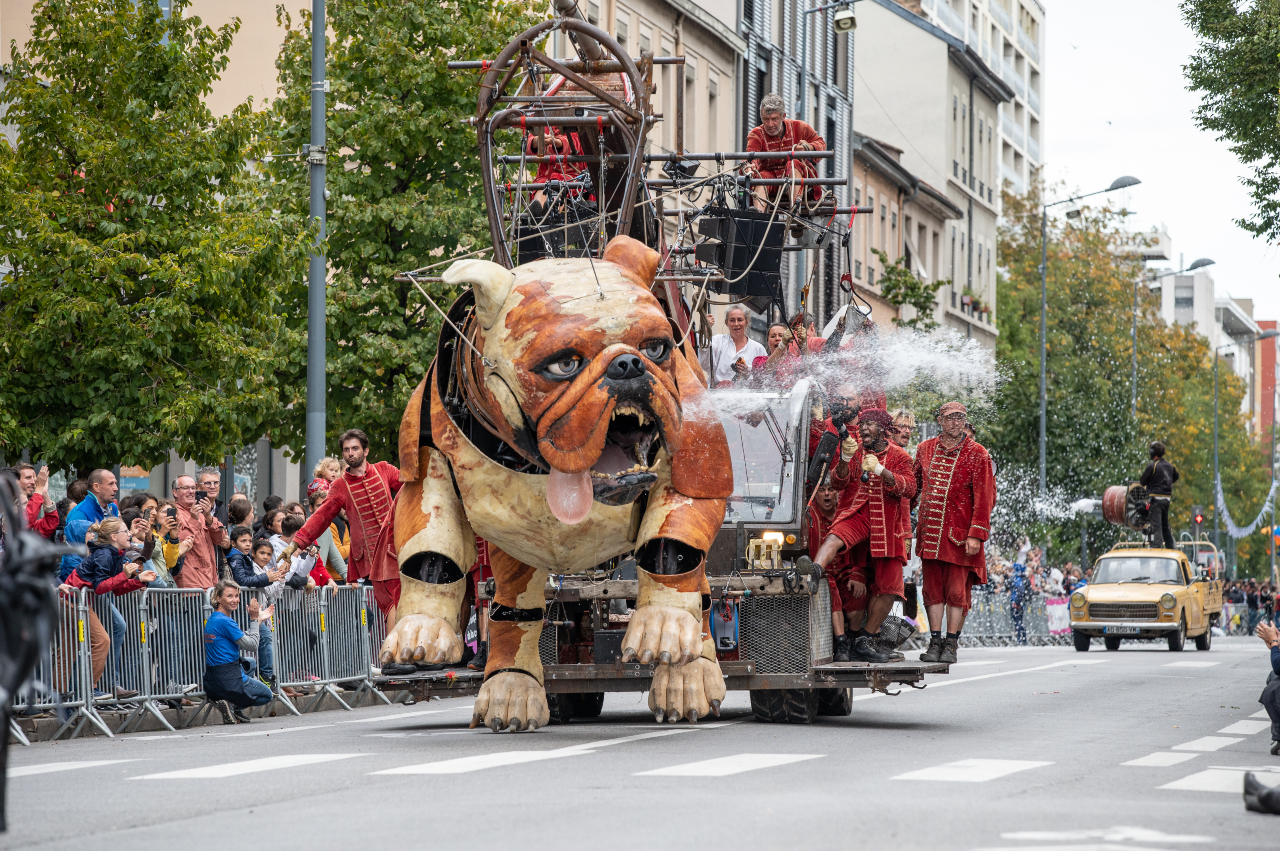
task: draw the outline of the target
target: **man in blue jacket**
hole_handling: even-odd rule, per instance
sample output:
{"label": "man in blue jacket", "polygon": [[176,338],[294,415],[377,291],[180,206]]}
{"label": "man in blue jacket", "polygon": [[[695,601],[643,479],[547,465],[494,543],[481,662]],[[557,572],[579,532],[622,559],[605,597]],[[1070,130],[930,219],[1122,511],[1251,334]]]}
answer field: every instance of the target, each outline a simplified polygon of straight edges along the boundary
{"label": "man in blue jacket", "polygon": [[[87,478],[89,493],[84,500],[68,512],[65,525],[65,539],[67,543],[84,545],[86,533],[89,527],[109,516],[119,517],[119,510],[115,502],[118,490],[116,478],[112,471],[104,469],[96,469]],[[59,582],[64,582],[81,562],[81,557],[69,554],[62,557],[59,574]]]}

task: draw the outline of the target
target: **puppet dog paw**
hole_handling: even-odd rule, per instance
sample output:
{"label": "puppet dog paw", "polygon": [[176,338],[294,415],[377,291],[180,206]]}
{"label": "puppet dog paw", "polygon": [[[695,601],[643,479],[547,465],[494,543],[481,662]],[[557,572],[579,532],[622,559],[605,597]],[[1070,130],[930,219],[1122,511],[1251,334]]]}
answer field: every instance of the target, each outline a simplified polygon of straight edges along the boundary
{"label": "puppet dog paw", "polygon": [[723,676],[717,663],[701,657],[683,665],[660,665],[655,669],[649,696],[649,706],[657,722],[670,721],[674,722],[684,718],[694,723],[712,713],[719,717],[720,706],[727,693]]}
{"label": "puppet dog paw", "polygon": [[380,663],[457,663],[462,659],[463,644],[456,630],[446,621],[433,615],[409,614],[400,618],[383,643],[379,655]]}
{"label": "puppet dog paw", "polygon": [[684,664],[699,656],[702,647],[701,624],[687,611],[671,607],[651,605],[640,607],[632,616],[622,642],[624,663],[637,660],[641,663]]}
{"label": "puppet dog paw", "polygon": [[550,715],[545,690],[534,677],[519,671],[504,671],[492,675],[482,686],[475,703],[470,727],[474,728],[482,724],[496,733],[509,728],[514,731],[535,730],[548,724]]}

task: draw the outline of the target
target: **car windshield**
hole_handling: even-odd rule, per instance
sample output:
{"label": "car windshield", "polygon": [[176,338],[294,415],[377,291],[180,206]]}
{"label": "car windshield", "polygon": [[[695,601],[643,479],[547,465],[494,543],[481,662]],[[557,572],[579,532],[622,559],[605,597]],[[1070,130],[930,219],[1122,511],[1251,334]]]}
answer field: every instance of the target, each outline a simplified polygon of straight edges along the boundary
{"label": "car windshield", "polygon": [[1094,572],[1093,583],[1098,584],[1131,582],[1154,583],[1183,583],[1178,560],[1160,557],[1123,556],[1125,557],[1107,557],[1099,560]]}
{"label": "car windshield", "polygon": [[794,455],[798,441],[799,412],[806,411],[807,381],[799,384],[789,393],[714,391],[712,397],[725,429],[733,465],[734,489],[727,501],[725,519],[727,523],[746,522],[792,523],[795,519]]}

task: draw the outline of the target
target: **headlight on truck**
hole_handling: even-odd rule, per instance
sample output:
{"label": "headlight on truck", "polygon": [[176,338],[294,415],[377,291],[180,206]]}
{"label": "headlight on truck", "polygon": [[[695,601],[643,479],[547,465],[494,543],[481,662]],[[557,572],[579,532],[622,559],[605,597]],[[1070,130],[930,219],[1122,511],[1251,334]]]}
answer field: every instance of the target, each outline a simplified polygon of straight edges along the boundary
{"label": "headlight on truck", "polygon": [[1071,604],[1074,609],[1083,609],[1086,603],[1086,598],[1081,592],[1075,592],[1071,598]]}
{"label": "headlight on truck", "polygon": [[1174,594],[1170,593],[1165,593],[1160,599],[1160,604],[1164,609],[1171,610],[1176,606],[1176,598]]}

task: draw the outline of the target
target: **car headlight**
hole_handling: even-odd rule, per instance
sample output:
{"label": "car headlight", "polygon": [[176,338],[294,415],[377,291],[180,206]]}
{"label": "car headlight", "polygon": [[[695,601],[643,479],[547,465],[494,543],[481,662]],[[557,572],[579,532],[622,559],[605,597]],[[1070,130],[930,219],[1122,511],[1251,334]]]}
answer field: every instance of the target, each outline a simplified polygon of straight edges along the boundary
{"label": "car headlight", "polygon": [[1086,603],[1086,599],[1083,593],[1077,592],[1071,596],[1071,604],[1073,608],[1082,609]]}
{"label": "car headlight", "polygon": [[1160,599],[1161,606],[1165,609],[1171,610],[1175,607],[1177,602],[1174,594],[1170,593],[1165,593]]}

